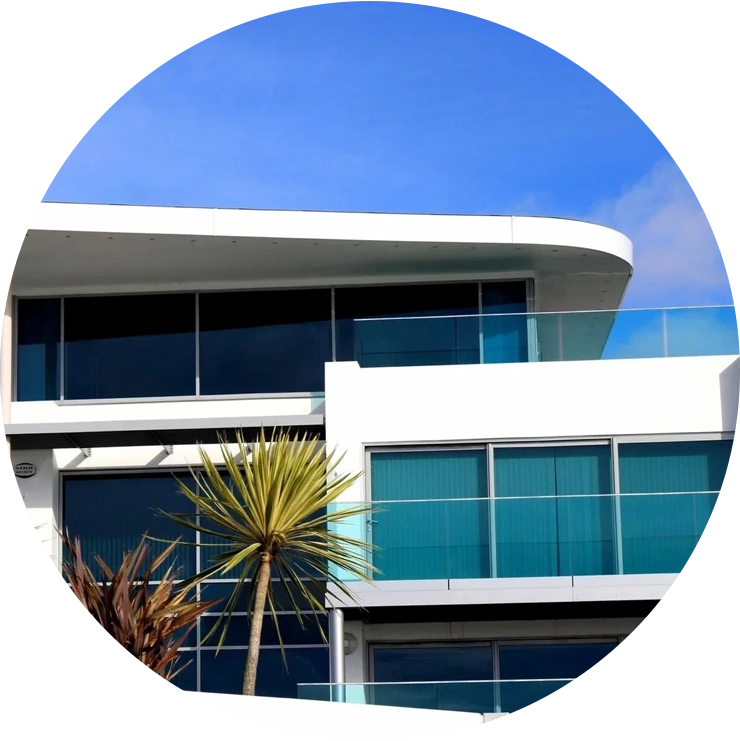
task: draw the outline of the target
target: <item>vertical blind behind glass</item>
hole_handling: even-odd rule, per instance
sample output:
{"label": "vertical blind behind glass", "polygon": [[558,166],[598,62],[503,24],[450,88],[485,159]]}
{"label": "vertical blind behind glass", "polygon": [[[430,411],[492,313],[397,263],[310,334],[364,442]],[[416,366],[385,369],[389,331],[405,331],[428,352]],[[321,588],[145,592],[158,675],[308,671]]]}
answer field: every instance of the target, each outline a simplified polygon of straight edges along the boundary
{"label": "vertical blind behind glass", "polygon": [[375,562],[382,572],[378,579],[474,578],[490,576],[490,547],[487,462],[486,449],[426,452],[404,452],[374,453],[371,458],[372,497],[381,511],[375,513],[369,536],[379,549]]}

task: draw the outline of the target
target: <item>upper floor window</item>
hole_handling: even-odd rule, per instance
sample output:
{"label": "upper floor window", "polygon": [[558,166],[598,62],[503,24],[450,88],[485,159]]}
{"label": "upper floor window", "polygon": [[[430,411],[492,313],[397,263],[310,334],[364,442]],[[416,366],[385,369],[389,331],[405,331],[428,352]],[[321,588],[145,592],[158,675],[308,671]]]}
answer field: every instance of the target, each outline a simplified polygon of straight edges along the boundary
{"label": "upper floor window", "polygon": [[316,392],[324,390],[324,364],[332,360],[331,290],[327,289],[289,291],[266,291],[200,294],[200,392],[205,395],[222,394]]}
{"label": "upper floor window", "polygon": [[57,399],[82,400],[323,392],[326,362],[356,360],[365,366],[443,365],[527,360],[526,290],[524,280],[493,283],[467,283],[254,291],[73,297],[60,299],[22,299],[18,301],[17,400],[22,401]]}
{"label": "upper floor window", "polygon": [[23,299],[18,301],[16,377],[16,398],[20,401],[53,400],[60,397],[61,323],[61,299]]}
{"label": "upper floor window", "polygon": [[195,394],[195,294],[171,294],[103,297],[83,297],[64,299],[64,395],[66,399],[91,399],[184,396]]}

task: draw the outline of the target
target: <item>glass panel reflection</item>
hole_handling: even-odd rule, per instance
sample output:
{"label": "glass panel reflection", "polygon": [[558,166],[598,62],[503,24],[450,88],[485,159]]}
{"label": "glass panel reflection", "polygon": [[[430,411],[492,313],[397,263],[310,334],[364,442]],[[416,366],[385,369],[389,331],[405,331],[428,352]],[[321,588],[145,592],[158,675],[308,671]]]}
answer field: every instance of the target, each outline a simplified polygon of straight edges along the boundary
{"label": "glass panel reflection", "polygon": [[261,393],[319,392],[324,390],[324,364],[332,360],[331,293],[329,289],[320,290],[262,291],[200,294],[200,361],[201,393],[207,395]]}

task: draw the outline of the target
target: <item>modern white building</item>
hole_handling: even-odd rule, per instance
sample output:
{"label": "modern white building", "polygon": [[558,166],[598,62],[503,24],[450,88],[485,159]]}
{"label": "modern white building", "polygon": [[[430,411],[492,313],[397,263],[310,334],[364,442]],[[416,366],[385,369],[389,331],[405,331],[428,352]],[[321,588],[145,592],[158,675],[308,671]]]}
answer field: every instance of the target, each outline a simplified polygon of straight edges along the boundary
{"label": "modern white building", "polygon": [[[43,203],[22,247],[5,313],[2,360],[4,422],[20,490],[55,563],[61,559],[55,528],[64,527],[113,564],[147,532],[168,537],[177,533],[154,509],[184,511],[173,477],[198,462],[196,443],[214,444],[219,433],[255,433],[260,426],[313,432],[344,454],[343,468],[365,474],[343,501],[372,501],[379,509],[371,518],[347,523],[347,530],[376,544],[379,575],[371,584],[351,582],[355,598],[350,604],[328,594],[331,646],[288,614],[280,616],[289,672],[283,666],[271,620],[266,620],[258,683],[259,694],[493,713],[510,712],[539,699],[590,668],[633,631],[665,593],[690,556],[716,501],[728,463],[738,409],[738,336],[733,306],[621,311],[620,305],[633,271],[632,244],[626,236],[598,225],[554,218],[254,211]],[[247,641],[247,617],[235,618],[224,650],[200,641],[215,617],[206,617],[186,650],[194,660],[179,682],[183,688],[213,692],[239,692]],[[187,574],[203,566],[201,552],[187,547],[177,558]],[[208,585],[210,597],[226,596],[231,586],[223,581]]]}

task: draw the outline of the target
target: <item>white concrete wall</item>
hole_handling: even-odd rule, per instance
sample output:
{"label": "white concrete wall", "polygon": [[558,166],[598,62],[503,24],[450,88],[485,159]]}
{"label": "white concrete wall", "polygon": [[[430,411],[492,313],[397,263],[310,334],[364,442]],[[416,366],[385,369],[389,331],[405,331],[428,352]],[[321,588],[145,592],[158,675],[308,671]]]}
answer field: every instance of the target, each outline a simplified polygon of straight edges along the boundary
{"label": "white concrete wall", "polygon": [[[734,431],[737,417],[740,362],[736,356],[451,366],[363,369],[355,362],[328,364],[326,374],[326,445],[345,453],[343,471],[363,471],[365,447],[374,445],[455,442],[565,439],[602,436],[697,435]],[[342,497],[346,501],[364,500],[364,477]]]}
{"label": "white concrete wall", "polygon": [[242,417],[249,418],[310,415],[322,407],[324,399],[319,396],[222,399],[99,402],[91,403],[69,403],[50,401],[12,402],[10,412],[10,423],[15,424],[37,424],[99,422],[122,422],[140,420],[205,420]]}

